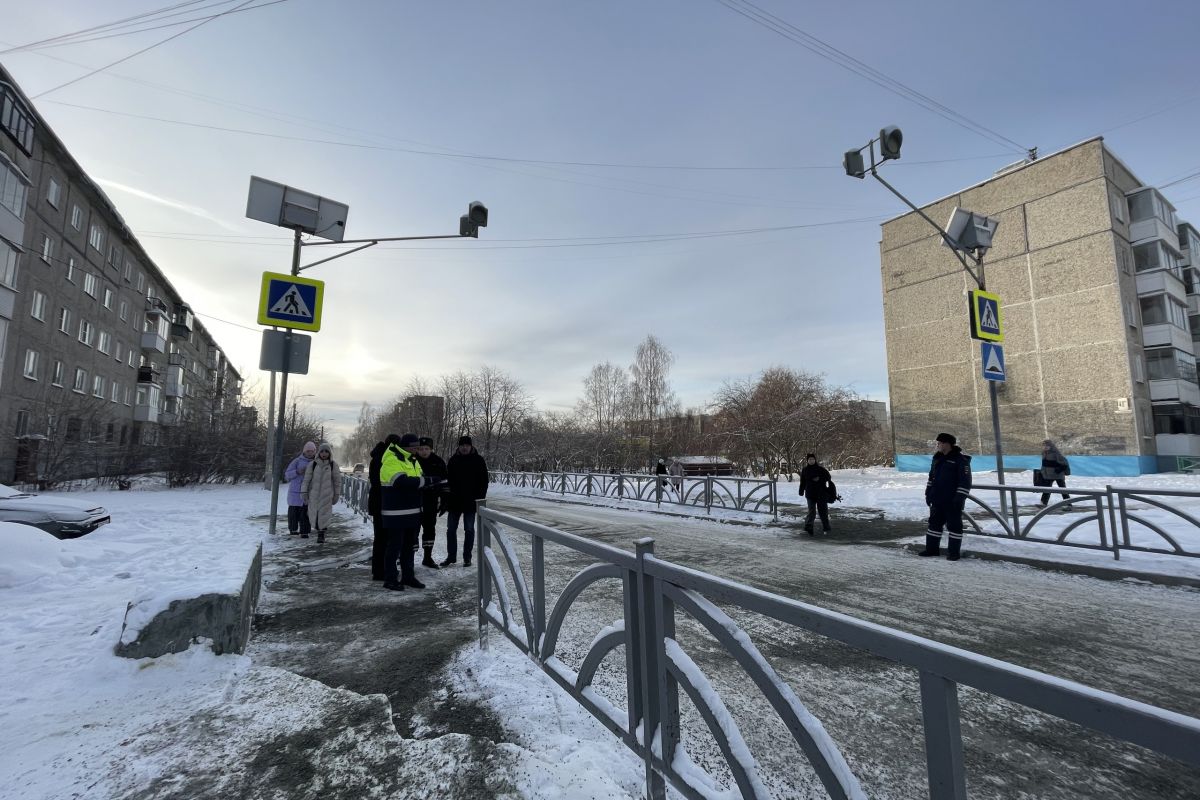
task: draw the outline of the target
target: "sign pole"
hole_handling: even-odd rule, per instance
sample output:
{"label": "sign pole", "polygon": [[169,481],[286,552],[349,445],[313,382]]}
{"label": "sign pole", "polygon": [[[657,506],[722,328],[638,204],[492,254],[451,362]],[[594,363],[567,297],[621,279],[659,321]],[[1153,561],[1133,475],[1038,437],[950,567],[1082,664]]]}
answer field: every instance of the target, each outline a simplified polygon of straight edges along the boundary
{"label": "sign pole", "polygon": [[276,373],[272,370],[270,374],[266,444],[265,459],[264,489],[270,490],[272,478],[274,472],[272,468],[274,453],[273,443],[274,439],[274,413],[276,393]]}
{"label": "sign pole", "polygon": [[[279,398],[279,409],[277,414],[275,438],[274,473],[280,476],[283,468],[284,426],[286,411],[287,390],[291,356],[292,331],[289,327],[285,333],[283,353],[283,361],[285,368],[282,374]],[[278,508],[279,480],[275,478],[272,482],[272,491],[269,535],[275,535],[277,526]],[[298,226],[294,232],[294,239],[291,275],[298,276],[301,247],[301,230]]]}
{"label": "sign pole", "polygon": [[[1005,479],[1003,460],[1001,430],[999,417],[996,381],[987,381],[989,389],[989,395],[994,441],[994,452],[999,486],[1005,486]],[[979,256],[977,261],[978,275],[978,283],[980,290],[986,291],[986,285],[985,270],[982,256]],[[1001,489],[1000,496],[1001,516],[1007,518],[1007,499],[1005,491]]]}

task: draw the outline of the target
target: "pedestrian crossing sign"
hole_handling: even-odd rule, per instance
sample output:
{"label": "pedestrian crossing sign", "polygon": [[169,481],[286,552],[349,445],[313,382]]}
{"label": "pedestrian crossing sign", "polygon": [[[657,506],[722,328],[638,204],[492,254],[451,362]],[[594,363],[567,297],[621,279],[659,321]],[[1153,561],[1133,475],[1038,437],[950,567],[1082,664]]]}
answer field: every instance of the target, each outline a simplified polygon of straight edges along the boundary
{"label": "pedestrian crossing sign", "polygon": [[1003,349],[1001,345],[985,341],[981,343],[982,374],[984,379],[999,382],[1005,382],[1006,376]]}
{"label": "pedestrian crossing sign", "polygon": [[1002,320],[999,296],[982,290],[971,290],[969,294],[970,302],[971,336],[977,339],[993,342],[1002,342],[1004,338],[1002,330]]}
{"label": "pedestrian crossing sign", "polygon": [[258,324],[311,331],[319,331],[324,282],[285,274],[264,272],[260,296]]}

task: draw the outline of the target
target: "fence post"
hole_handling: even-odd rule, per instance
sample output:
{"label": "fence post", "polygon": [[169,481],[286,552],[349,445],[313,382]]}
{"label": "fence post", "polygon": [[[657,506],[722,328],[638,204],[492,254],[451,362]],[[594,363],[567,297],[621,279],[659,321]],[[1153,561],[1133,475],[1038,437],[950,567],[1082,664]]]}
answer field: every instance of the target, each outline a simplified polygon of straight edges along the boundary
{"label": "fence post", "polygon": [[776,522],[779,520],[778,501],[778,488],[777,481],[772,481],[770,487],[770,500],[773,517]]}
{"label": "fence post", "polygon": [[967,796],[956,684],[940,676],[922,671],[920,675],[920,684],[929,787],[930,800],[966,800]]}
{"label": "fence post", "polygon": [[706,513],[711,514],[712,500],[713,476],[709,475],[704,477],[705,483],[705,499]]}
{"label": "fence post", "polygon": [[533,584],[533,616],[534,632],[533,641],[535,649],[534,655],[537,663],[542,664],[541,652],[542,640],[546,625],[545,581],[544,560],[544,540],[535,533],[532,538]]}
{"label": "fence post", "polygon": [[663,491],[663,480],[656,473],[655,480],[655,484],[656,506],[661,507]]}
{"label": "fence post", "polygon": [[665,800],[665,782],[654,766],[653,741],[659,726],[661,692],[659,654],[663,646],[661,634],[657,624],[656,609],[659,599],[654,578],[645,573],[645,558],[654,553],[654,539],[647,537],[635,541],[637,564],[637,614],[641,637],[641,659],[640,670],[642,693],[642,750],[645,772],[646,800]]}
{"label": "fence post", "polygon": [[624,475],[619,473],[617,476],[617,482],[618,498],[623,500],[624,494]]}
{"label": "fence post", "polygon": [[591,472],[589,472],[586,477],[586,497],[592,497],[592,491],[593,477]]}
{"label": "fence post", "polygon": [[484,516],[485,508],[485,500],[476,501],[479,532],[479,540],[476,544],[478,607],[479,645],[482,650],[488,650],[488,630],[489,622],[485,613],[485,609],[491,599],[491,585],[488,579],[487,566],[488,561],[485,555],[485,548],[490,548],[490,536],[488,522]]}

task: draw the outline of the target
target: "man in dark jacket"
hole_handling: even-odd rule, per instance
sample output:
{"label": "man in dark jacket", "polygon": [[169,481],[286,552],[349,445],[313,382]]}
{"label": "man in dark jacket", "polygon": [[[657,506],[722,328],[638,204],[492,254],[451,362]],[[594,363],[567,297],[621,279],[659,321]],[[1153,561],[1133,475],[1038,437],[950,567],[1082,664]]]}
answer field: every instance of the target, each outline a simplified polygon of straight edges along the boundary
{"label": "man in dark jacket", "polygon": [[368,514],[372,517],[373,531],[373,542],[371,563],[372,579],[376,581],[383,581],[385,577],[384,563],[387,540],[387,535],[383,525],[381,510],[380,466],[383,453],[389,445],[399,443],[400,437],[394,433],[388,435],[384,441],[377,442],[371,451],[368,472],[369,489],[368,496]]}
{"label": "man in dark jacket", "polygon": [[445,567],[457,562],[457,543],[456,534],[460,517],[464,527],[463,560],[464,566],[470,566],[475,534],[476,501],[485,499],[489,480],[488,469],[483,457],[475,450],[471,437],[465,435],[459,439],[457,451],[451,457],[447,466],[449,482],[449,493],[447,497],[448,520],[447,533],[447,557],[440,566]]}
{"label": "man in dark jacket", "polygon": [[809,453],[806,457],[806,463],[800,475],[800,493],[807,499],[808,507],[805,529],[810,536],[814,535],[814,519],[819,512],[824,534],[831,531],[828,514],[828,488],[832,479],[827,469],[820,465],[815,454]]}
{"label": "man in dark jacket", "polygon": [[970,467],[971,458],[957,446],[955,437],[948,433],[940,433],[936,438],[938,448],[934,455],[925,492],[925,499],[930,508],[926,549],[918,555],[930,557],[940,555],[940,544],[943,527],[948,531],[948,560],[957,561],[960,556],[963,535],[962,514],[972,483]]}
{"label": "man in dark jacket", "polygon": [[[435,532],[438,516],[442,508],[447,491],[447,487],[443,485],[435,489],[426,490],[424,495],[421,518],[422,534],[421,542],[424,552],[422,565],[428,568],[437,569],[439,565],[433,560],[432,553],[435,541]],[[425,477],[447,478],[447,464],[433,450],[434,440],[429,437],[420,437],[415,454]]]}

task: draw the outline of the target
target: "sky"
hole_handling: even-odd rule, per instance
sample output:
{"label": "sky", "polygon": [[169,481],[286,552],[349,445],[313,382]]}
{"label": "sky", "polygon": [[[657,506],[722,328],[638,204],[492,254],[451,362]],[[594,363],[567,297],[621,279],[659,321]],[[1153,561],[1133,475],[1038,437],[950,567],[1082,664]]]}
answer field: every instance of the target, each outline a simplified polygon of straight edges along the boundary
{"label": "sky", "polygon": [[[570,410],[592,365],[606,361],[629,365],[639,342],[652,332],[676,355],[671,381],[685,407],[705,407],[719,386],[779,365],[815,372],[870,399],[888,400],[878,251],[879,223],[906,209],[877,182],[846,177],[840,159],[892,124],[904,130],[902,157],[884,168],[887,179],[920,205],[982,180],[1035,146],[1044,155],[1099,134],[1145,183],[1161,184],[1200,170],[1192,133],[1200,126],[1199,4],[1183,0],[1151,4],[1135,14],[1126,1],[788,3],[781,0],[645,0],[418,3],[375,0],[250,0],[249,10],[228,14],[136,55],[189,25],[0,53],[3,63],[242,372],[248,390],[265,393],[266,375],[258,370],[257,296],[263,271],[288,271],[291,233],[244,217],[249,179],[254,174],[349,204],[346,238],[453,234],[470,200],[486,202],[491,220],[478,239],[384,244],[305,272],[326,282],[322,328],[314,337],[309,375],[293,377],[289,392],[336,436],[350,432],[363,401],[380,405],[415,378],[496,365],[521,381],[543,411]],[[0,2],[0,51],[163,8],[167,0]],[[963,116],[958,122],[844,68],[821,42]],[[155,27],[235,9],[243,0],[176,3],[181,6]],[[1182,218],[1200,222],[1200,180],[1165,189]],[[306,248],[303,262],[329,255],[333,247]],[[760,25],[757,9],[794,28]],[[133,55],[121,63],[62,87],[93,70]]]}

